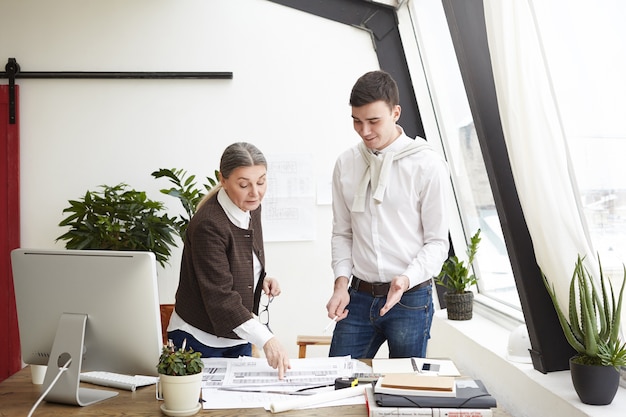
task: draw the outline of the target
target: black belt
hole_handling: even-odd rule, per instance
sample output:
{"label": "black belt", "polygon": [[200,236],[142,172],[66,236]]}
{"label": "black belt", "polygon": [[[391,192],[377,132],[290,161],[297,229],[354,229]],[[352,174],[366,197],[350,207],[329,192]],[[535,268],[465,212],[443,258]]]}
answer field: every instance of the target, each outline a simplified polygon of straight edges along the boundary
{"label": "black belt", "polygon": [[[390,283],[370,283],[353,276],[351,286],[355,291],[367,293],[375,297],[383,297],[387,296],[390,288]],[[421,283],[413,287],[405,292],[408,293],[416,291],[423,288],[431,286],[431,281],[429,280]]]}

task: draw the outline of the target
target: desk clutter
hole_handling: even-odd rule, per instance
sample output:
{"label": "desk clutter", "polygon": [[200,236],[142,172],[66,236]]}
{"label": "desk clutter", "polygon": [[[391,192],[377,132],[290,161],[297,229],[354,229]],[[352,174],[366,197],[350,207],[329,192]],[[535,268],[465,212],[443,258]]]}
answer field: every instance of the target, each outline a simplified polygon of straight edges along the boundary
{"label": "desk clutter", "polygon": [[461,376],[453,362],[448,360],[421,358],[406,358],[402,359],[373,359],[372,364],[373,372],[381,377],[365,385],[365,394],[368,417],[407,416],[452,417],[493,417],[493,410],[497,405],[495,398],[490,395],[482,381]]}

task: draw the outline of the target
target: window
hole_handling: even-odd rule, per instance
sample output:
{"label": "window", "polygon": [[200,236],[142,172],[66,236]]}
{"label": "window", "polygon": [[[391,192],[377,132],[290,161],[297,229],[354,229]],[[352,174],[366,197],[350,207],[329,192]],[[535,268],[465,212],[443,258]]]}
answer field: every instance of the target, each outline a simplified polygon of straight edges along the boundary
{"label": "window", "polygon": [[[440,135],[444,152],[449,164],[456,203],[460,222],[451,228],[452,243],[459,259],[466,259],[465,248],[471,236],[480,228],[482,239],[474,265],[474,271],[479,278],[478,291],[482,296],[521,311],[520,303],[499,220],[464,88],[441,2],[411,2],[411,19],[430,93],[425,97],[431,102],[434,121],[429,127],[425,122],[428,140]],[[426,114],[425,103],[418,98],[421,114]]]}

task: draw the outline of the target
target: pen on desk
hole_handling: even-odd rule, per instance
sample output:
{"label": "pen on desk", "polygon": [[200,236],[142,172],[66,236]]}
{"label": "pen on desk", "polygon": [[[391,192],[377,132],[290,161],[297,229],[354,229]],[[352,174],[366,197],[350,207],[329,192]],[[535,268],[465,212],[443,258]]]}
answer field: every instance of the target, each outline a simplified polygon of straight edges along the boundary
{"label": "pen on desk", "polygon": [[338,317],[339,316],[335,316],[328,324],[323,330],[323,333],[326,333],[335,322],[337,321]]}

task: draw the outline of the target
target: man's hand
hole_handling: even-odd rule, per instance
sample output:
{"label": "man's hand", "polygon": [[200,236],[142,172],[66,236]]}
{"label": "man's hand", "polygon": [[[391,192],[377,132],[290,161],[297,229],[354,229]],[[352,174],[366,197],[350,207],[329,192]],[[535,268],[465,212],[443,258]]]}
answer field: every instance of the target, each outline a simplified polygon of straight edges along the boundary
{"label": "man's hand", "polygon": [[284,379],[285,373],[287,370],[291,368],[289,358],[287,352],[279,342],[276,337],[272,337],[271,339],[267,341],[263,347],[264,353],[266,357],[268,364],[273,368],[278,370],[278,376],[280,380]]}
{"label": "man's hand", "polygon": [[336,279],[333,294],[328,302],[326,306],[329,318],[339,321],[347,317],[349,311],[345,309],[350,300],[349,294],[347,289],[349,278],[342,276]]}
{"label": "man's hand", "polygon": [[409,289],[410,282],[408,277],[404,275],[398,275],[393,278],[391,282],[386,301],[386,304],[381,308],[380,312],[380,316],[384,316],[389,310],[399,302],[404,292]]}

